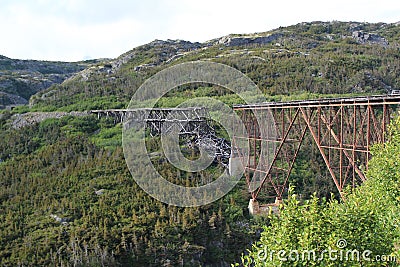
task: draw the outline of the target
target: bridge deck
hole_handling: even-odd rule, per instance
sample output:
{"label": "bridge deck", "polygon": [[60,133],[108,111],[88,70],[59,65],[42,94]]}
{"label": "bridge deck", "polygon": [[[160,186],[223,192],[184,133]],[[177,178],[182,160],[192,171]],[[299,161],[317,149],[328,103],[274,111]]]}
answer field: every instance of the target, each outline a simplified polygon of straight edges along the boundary
{"label": "bridge deck", "polygon": [[347,105],[349,106],[354,105],[361,106],[366,105],[399,104],[400,102],[400,95],[380,95],[378,96],[359,97],[343,98],[329,98],[310,100],[295,101],[281,102],[266,102],[254,104],[242,105],[234,105],[234,109],[248,109],[271,108],[282,108],[305,107],[311,107],[334,106],[338,106]]}
{"label": "bridge deck", "polygon": [[92,113],[111,112],[129,112],[148,111],[193,111],[206,110],[206,108],[204,107],[184,107],[179,108],[145,108],[125,109],[116,109],[96,110],[91,110]]}

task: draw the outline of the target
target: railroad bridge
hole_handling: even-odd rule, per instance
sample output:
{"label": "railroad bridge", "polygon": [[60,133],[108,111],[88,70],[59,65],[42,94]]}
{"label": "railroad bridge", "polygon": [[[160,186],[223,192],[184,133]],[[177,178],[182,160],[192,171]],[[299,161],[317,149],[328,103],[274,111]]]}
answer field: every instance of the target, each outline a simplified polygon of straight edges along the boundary
{"label": "railroad bridge", "polygon": [[211,130],[209,126],[210,118],[207,109],[203,107],[191,107],[187,108],[148,108],[126,109],[93,110],[90,113],[95,114],[99,117],[110,117],[114,118],[114,122],[125,122],[134,121],[145,122],[148,129],[150,129],[150,135],[153,137],[161,134],[163,129],[168,132],[168,128],[178,124],[181,129],[181,134],[199,133],[199,135],[205,134],[206,132]]}
{"label": "railroad bridge", "polygon": [[[391,119],[400,103],[400,95],[387,95],[383,96],[324,99],[301,101],[263,103],[251,105],[234,105],[234,110],[239,112],[248,132],[233,138],[233,149],[236,140],[246,139],[250,146],[250,153],[246,160],[243,156],[237,158],[245,168],[245,177],[251,192],[250,211],[257,213],[266,206],[259,204],[257,200],[262,193],[268,197],[275,198],[275,205],[279,204],[287,187],[288,179],[301,146],[307,134],[311,137],[317,147],[334,182],[339,192],[343,198],[343,191],[348,185],[354,187],[366,180],[365,174],[370,156],[371,145],[386,142],[386,131]],[[273,138],[263,135],[256,119],[256,114],[268,112],[273,116],[276,131]],[[274,147],[273,153],[261,153],[263,148]]]}
{"label": "railroad bridge", "polygon": [[[198,146],[213,146],[216,156],[223,165],[228,168],[228,161],[232,164],[240,164],[244,169],[246,182],[251,195],[249,208],[252,213],[259,213],[268,206],[278,206],[287,188],[287,183],[302,144],[307,134],[314,141],[339,192],[343,197],[343,190],[348,186],[354,187],[366,180],[365,174],[370,156],[371,145],[385,142],[387,128],[400,103],[400,95],[384,95],[380,96],[322,99],[301,101],[279,102],[270,102],[247,105],[236,105],[232,108],[239,114],[245,126],[245,132],[233,136],[232,144],[223,139],[216,136],[206,109],[201,107],[169,109],[158,108],[154,109],[116,110],[94,110],[90,112],[102,116],[111,116],[121,123],[127,116],[131,119],[145,121],[152,136],[160,134],[161,128],[169,125],[178,124],[181,128],[181,134],[197,136],[194,141]],[[269,131],[264,131],[256,118],[268,118],[259,114],[267,114],[272,118],[274,134],[269,135]],[[242,155],[242,150],[235,145],[247,142],[250,148],[248,155]],[[263,200],[267,197],[272,199],[272,204],[261,205],[257,202],[261,195]],[[267,149],[267,153],[262,150]]]}
{"label": "railroad bridge", "polygon": [[189,107],[185,108],[149,108],[127,109],[93,110],[90,113],[95,114],[99,117],[113,117],[115,123],[119,122],[124,124],[125,127],[129,127],[129,122],[144,122],[149,131],[149,135],[153,137],[169,133],[177,130],[174,127],[178,126],[178,130],[180,136],[187,140],[187,145],[191,147],[201,147],[210,151],[210,154],[215,154],[215,161],[227,168],[228,168],[229,160],[231,153],[231,146],[229,142],[223,138],[218,137],[212,124],[208,110],[204,107]]}

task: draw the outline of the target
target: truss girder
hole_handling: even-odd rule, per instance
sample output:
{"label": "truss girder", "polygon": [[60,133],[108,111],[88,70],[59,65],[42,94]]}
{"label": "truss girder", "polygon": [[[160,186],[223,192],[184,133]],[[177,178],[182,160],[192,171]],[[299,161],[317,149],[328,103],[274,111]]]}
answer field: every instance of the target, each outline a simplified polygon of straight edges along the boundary
{"label": "truss girder", "polygon": [[[249,161],[241,163],[245,166],[246,180],[253,199],[257,200],[261,192],[265,192],[272,198],[281,199],[287,187],[288,180],[302,143],[306,135],[310,135],[323,159],[332,179],[341,195],[346,186],[354,187],[366,180],[365,174],[370,156],[371,145],[377,143],[383,143],[386,139],[385,133],[391,117],[400,103],[400,96],[376,96],[372,97],[331,99],[301,101],[296,101],[281,103],[262,103],[258,105],[238,105],[233,108],[239,112],[247,130],[243,136],[234,136],[234,139],[247,139],[251,149]],[[253,114],[264,110],[272,113],[277,134],[275,138],[262,138],[257,134],[260,130]],[[263,143],[276,143],[276,148],[271,159],[260,158],[258,148]],[[266,161],[267,169],[257,169],[260,160]],[[261,178],[256,189],[252,182],[256,176]]]}

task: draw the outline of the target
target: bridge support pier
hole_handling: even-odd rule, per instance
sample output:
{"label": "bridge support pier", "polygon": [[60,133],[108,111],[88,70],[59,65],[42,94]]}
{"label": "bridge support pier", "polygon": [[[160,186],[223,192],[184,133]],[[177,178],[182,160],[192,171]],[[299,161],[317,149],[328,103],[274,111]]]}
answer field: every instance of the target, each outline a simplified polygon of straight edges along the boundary
{"label": "bridge support pier", "polygon": [[241,157],[230,157],[229,160],[229,168],[228,166],[229,173],[232,177],[233,176],[240,174],[241,170],[243,170],[244,165],[243,167],[242,161],[243,161]]}
{"label": "bridge support pier", "polygon": [[280,208],[282,204],[282,200],[277,197],[276,198],[274,203],[266,204],[259,204],[259,202],[255,199],[250,199],[249,204],[248,206],[250,215],[264,215],[275,214],[279,214]]}

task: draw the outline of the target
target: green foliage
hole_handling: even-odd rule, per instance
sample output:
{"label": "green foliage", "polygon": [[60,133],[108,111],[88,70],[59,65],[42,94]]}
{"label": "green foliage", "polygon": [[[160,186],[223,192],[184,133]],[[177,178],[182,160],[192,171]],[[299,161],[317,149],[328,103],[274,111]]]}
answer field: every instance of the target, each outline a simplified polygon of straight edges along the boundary
{"label": "green foliage", "polygon": [[92,141],[97,145],[95,146],[111,149],[122,146],[122,129],[121,125],[116,125],[118,126],[105,127],[101,127],[101,128],[100,132],[92,137]]}
{"label": "green foliage", "polygon": [[[248,197],[243,190],[243,183],[224,198],[217,202],[201,208],[179,208],[161,203],[153,199],[138,187],[127,168],[120,145],[112,142],[120,142],[121,125],[115,125],[112,119],[95,119],[91,116],[83,117],[68,117],[58,119],[48,119],[38,124],[18,129],[3,128],[0,132],[2,159],[0,166],[0,266],[45,266],[52,265],[75,266],[160,266],[168,263],[172,265],[197,266],[225,261],[234,262],[254,238],[254,229],[244,212]],[[183,172],[179,174],[170,165],[161,163],[160,170],[168,179],[183,181],[191,175]],[[57,221],[56,216],[64,221]],[[193,184],[197,177],[193,176]]]}
{"label": "green foliage", "polygon": [[12,109],[11,112],[13,114],[22,114],[30,111],[29,106],[25,105],[20,105],[22,106],[17,106]]}

